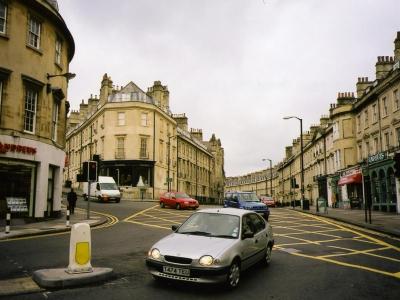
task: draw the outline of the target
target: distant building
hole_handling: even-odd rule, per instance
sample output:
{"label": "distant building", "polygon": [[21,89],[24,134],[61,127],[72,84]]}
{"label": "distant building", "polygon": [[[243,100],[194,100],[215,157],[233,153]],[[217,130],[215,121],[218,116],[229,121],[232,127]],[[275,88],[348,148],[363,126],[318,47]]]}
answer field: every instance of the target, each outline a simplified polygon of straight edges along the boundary
{"label": "distant building", "polygon": [[123,87],[115,87],[110,77],[105,73],[101,85],[100,96],[91,96],[87,103],[82,102],[78,111],[72,111],[68,119],[67,148],[68,158],[69,163],[64,173],[64,180],[71,180],[74,186],[79,187],[76,177],[81,171],[82,162],[89,160],[96,154],[100,156],[101,161],[99,175],[112,176],[123,191],[124,197],[139,198],[140,191],[137,185],[141,176],[146,188],[144,197],[158,199],[161,193],[171,190],[183,191],[202,201],[208,201],[222,195],[222,188],[219,195],[214,185],[222,187],[224,180],[223,175],[223,152],[221,145],[207,144],[193,132],[187,132],[187,119],[185,115],[173,115],[170,110],[168,88],[157,81],[145,92],[132,82]]}
{"label": "distant building", "polygon": [[17,216],[40,218],[57,215],[61,212],[62,175],[65,162],[65,128],[69,104],[67,100],[67,91],[68,81],[73,75],[69,73],[69,64],[74,55],[75,47],[73,38],[58,10],[57,1],[34,0],[30,1],[13,0],[15,1],[0,1],[0,215],[4,216],[7,207]]}

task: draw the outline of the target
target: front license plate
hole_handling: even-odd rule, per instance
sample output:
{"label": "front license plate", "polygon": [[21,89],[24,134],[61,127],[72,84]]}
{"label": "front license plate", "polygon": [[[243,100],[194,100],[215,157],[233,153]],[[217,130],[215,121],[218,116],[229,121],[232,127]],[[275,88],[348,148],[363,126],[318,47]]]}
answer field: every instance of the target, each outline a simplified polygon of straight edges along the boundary
{"label": "front license plate", "polygon": [[188,269],[177,268],[168,266],[163,266],[163,272],[166,273],[177,275],[184,276],[190,276],[190,270]]}

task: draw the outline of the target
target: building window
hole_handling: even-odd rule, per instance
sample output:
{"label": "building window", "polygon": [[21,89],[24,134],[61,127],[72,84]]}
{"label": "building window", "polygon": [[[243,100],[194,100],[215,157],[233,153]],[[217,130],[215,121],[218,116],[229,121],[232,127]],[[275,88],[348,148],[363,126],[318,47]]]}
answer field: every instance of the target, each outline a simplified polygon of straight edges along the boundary
{"label": "building window", "polygon": [[59,104],[56,102],[54,102],[53,110],[52,115],[52,140],[55,141],[56,141],[57,137],[57,128],[58,120],[59,108]]}
{"label": "building window", "polygon": [[361,161],[363,157],[362,152],[362,146],[360,143],[358,146],[358,160]]}
{"label": "building window", "polygon": [[55,49],[55,62],[60,65],[61,65],[62,48],[62,40],[58,37],[56,38]]}
{"label": "building window", "polygon": [[146,113],[141,113],[141,125],[144,126],[148,126],[148,114]]}
{"label": "building window", "polygon": [[365,157],[368,157],[369,155],[369,146],[370,148],[368,140],[365,144]]}
{"label": "building window", "polygon": [[384,133],[384,140],[385,146],[385,150],[389,150],[390,144],[390,139],[389,132],[385,132],[387,133]]}
{"label": "building window", "polygon": [[118,115],[118,126],[124,126],[125,124],[125,113],[123,112],[119,112]]}
{"label": "building window", "polygon": [[357,130],[358,132],[361,131],[361,117],[359,114],[357,117]]}
{"label": "building window", "polygon": [[384,117],[388,115],[388,112],[387,101],[386,97],[383,97],[382,100],[382,116]]}
{"label": "building window", "polygon": [[397,146],[400,146],[400,127],[399,127],[395,129],[396,133],[397,141]]}
{"label": "building window", "polygon": [[377,122],[378,118],[377,111],[377,107],[375,103],[372,107],[373,111],[373,117],[372,119],[373,123]]}
{"label": "building window", "polygon": [[162,140],[160,140],[159,145],[159,160],[161,164],[163,161],[163,157],[164,153],[163,148],[164,148],[164,144]]}
{"label": "building window", "polygon": [[397,89],[393,91],[393,98],[394,110],[398,110],[400,107],[400,99],[399,90]]}
{"label": "building window", "polygon": [[4,34],[6,33],[7,15],[7,7],[5,3],[1,1],[0,2],[0,33]]}
{"label": "building window", "polygon": [[38,20],[30,16],[29,21],[28,40],[28,45],[29,45],[37,49],[41,48],[40,47],[40,40],[41,24]]}
{"label": "building window", "polygon": [[3,87],[3,83],[0,78],[0,118],[1,120],[2,103]]}
{"label": "building window", "polygon": [[379,146],[378,139],[376,136],[374,139],[374,153],[378,153],[379,149],[378,150]]}
{"label": "building window", "polygon": [[25,104],[24,126],[24,130],[28,132],[33,133],[35,132],[36,114],[37,105],[38,93],[37,91],[27,88],[26,87]]}
{"label": "building window", "polygon": [[369,122],[368,119],[368,110],[365,110],[364,113],[364,127],[368,127],[369,124],[367,123]]}
{"label": "building window", "polygon": [[140,158],[148,158],[147,147],[147,138],[145,137],[141,137],[140,150]]}
{"label": "building window", "polygon": [[124,157],[124,144],[125,138],[123,137],[117,137],[117,141],[116,154],[116,159],[123,159]]}

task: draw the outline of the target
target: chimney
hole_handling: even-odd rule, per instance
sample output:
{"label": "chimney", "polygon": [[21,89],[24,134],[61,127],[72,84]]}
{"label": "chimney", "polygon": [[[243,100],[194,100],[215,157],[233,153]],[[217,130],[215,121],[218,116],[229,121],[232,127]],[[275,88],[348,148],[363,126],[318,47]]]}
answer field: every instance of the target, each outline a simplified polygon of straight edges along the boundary
{"label": "chimney", "polygon": [[169,110],[169,94],[168,87],[161,84],[161,81],[154,81],[154,82],[153,86],[148,88],[147,95],[154,99],[158,102],[161,109],[165,110]]}
{"label": "chimney", "polygon": [[173,119],[177,122],[177,126],[182,129],[186,131],[188,131],[188,119],[185,115],[184,113],[182,114],[175,114],[173,115]]}
{"label": "chimney", "polygon": [[399,61],[400,61],[400,31],[398,31],[397,34],[397,36],[395,40],[394,41],[395,46],[394,53],[394,58],[396,62]]}
{"label": "chimney", "polygon": [[378,60],[375,66],[376,66],[376,78],[377,80],[381,80],[386,77],[391,70],[392,70],[394,62],[394,58],[393,57],[385,56],[378,56]]}
{"label": "chimney", "polygon": [[285,149],[285,156],[286,158],[290,158],[292,156],[293,152],[292,153],[293,147],[291,146],[286,146]]}
{"label": "chimney", "polygon": [[354,103],[355,99],[354,94],[353,92],[339,92],[338,94],[337,101],[337,105],[341,105],[350,104]]}
{"label": "chimney", "polygon": [[358,80],[356,84],[357,95],[357,99],[361,99],[364,94],[366,89],[374,83],[369,81],[368,82],[368,77],[358,77]]}
{"label": "chimney", "polygon": [[195,129],[191,128],[191,132],[190,132],[193,137],[200,141],[203,141],[203,138],[202,129]]}

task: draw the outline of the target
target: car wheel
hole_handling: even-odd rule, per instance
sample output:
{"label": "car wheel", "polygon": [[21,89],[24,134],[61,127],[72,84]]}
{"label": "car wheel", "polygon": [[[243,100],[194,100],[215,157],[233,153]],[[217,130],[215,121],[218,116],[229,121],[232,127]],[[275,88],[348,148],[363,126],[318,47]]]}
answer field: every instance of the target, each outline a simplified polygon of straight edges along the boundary
{"label": "car wheel", "polygon": [[231,289],[237,287],[239,283],[240,277],[240,265],[238,261],[239,260],[234,260],[231,265],[227,276],[227,281],[226,283],[227,287]]}
{"label": "car wheel", "polygon": [[181,206],[178,202],[176,205],[176,209],[179,210],[181,209]]}
{"label": "car wheel", "polygon": [[272,246],[271,244],[267,244],[269,245],[267,246],[264,258],[262,261],[263,265],[268,266],[270,264],[272,256]]}
{"label": "car wheel", "polygon": [[164,202],[160,202],[160,206],[161,208],[165,208],[165,206]]}

